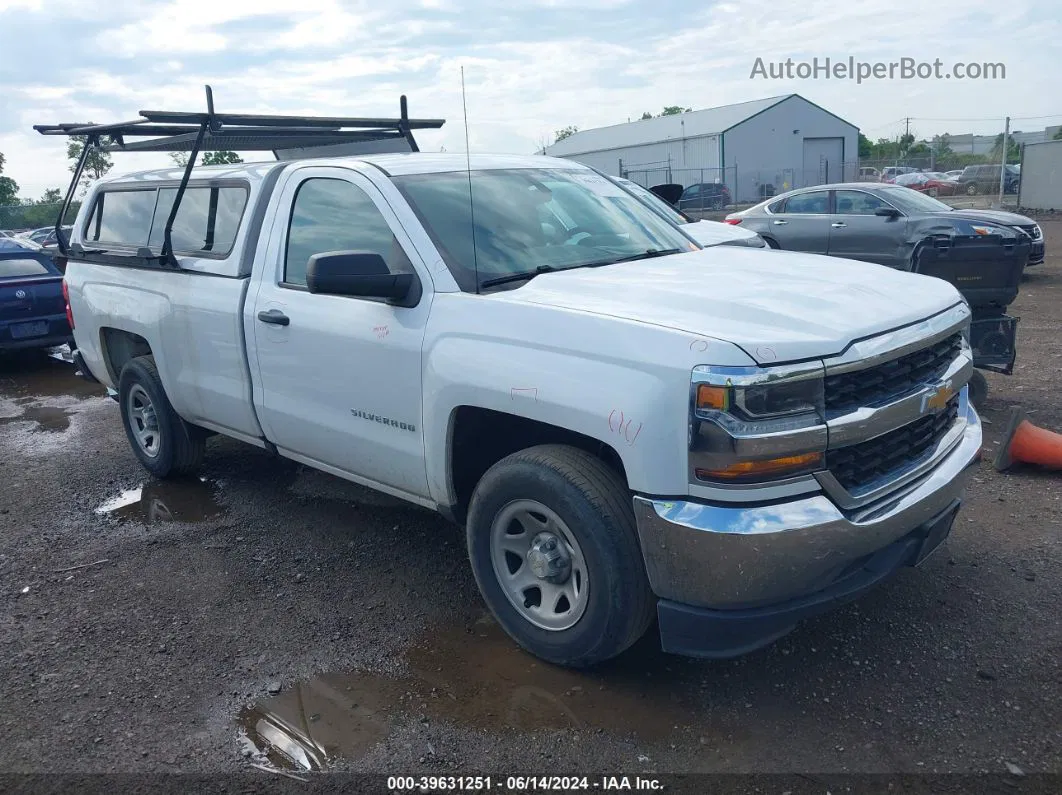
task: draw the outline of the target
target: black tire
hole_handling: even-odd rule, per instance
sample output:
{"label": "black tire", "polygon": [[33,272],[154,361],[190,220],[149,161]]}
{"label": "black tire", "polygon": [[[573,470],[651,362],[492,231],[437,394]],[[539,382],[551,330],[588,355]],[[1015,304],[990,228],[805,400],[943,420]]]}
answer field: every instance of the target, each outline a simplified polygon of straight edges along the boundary
{"label": "black tire", "polygon": [[[564,445],[543,445],[516,452],[493,465],[480,480],[472,497],[467,526],[467,544],[473,572],[483,598],[504,630],[523,648],[548,662],[573,667],[586,667],[618,655],[637,641],[655,618],[655,598],[650,590],[638,539],[630,493],[620,476],[594,455]],[[588,591],[585,611],[572,627],[561,630],[541,629],[519,613],[504,592],[493,567],[491,556],[491,530],[495,517],[507,504],[524,499],[536,500],[556,513],[577,539],[586,563]]]}
{"label": "black tire", "polygon": [[[200,468],[205,454],[205,434],[198,428],[185,422],[174,410],[167,397],[152,355],[135,357],[126,363],[120,374],[118,394],[122,420],[131,448],[143,466],[153,475],[160,478],[193,474]],[[142,446],[133,427],[128,408],[131,394],[136,387],[142,389],[150,399],[157,426],[157,452],[151,456]]]}
{"label": "black tire", "polygon": [[768,247],[772,249],[779,250],[781,246],[773,238],[769,237],[765,237],[764,239]]}
{"label": "black tire", "polygon": [[985,375],[979,370],[975,369],[969,381],[969,394],[970,400],[978,411],[982,409],[986,401],[989,390],[989,386]]}
{"label": "black tire", "polygon": [[966,194],[972,196],[978,194],[979,190],[977,183],[969,183],[965,189]]}

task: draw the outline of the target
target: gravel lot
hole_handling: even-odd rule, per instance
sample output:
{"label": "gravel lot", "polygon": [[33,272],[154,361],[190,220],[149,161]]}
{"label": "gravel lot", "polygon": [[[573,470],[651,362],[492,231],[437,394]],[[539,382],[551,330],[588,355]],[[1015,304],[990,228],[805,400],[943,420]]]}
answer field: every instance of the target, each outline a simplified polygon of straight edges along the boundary
{"label": "gravel lot", "polygon": [[[169,485],[146,480],[124,438],[115,402],[75,377],[69,363],[37,354],[0,362],[0,539],[0,772],[246,772],[273,782],[279,777],[251,766],[291,765],[275,752],[259,756],[270,719],[303,727],[319,744],[305,763],[337,769],[407,774],[613,772],[992,773],[1062,773],[1062,489],[1058,475],[1027,471],[998,474],[983,461],[947,547],[855,604],[806,624],[770,649],[727,663],[663,656],[650,638],[621,660],[588,674],[550,668],[517,651],[486,618],[468,567],[460,531],[435,516],[225,439],[212,439],[203,480]],[[985,447],[994,451],[1010,405],[1021,404],[1042,427],[1062,431],[1062,353],[1057,336],[1062,310],[1062,221],[1049,221],[1047,264],[1031,269],[1012,311],[1021,316],[1018,369],[1012,377],[991,376]]]}

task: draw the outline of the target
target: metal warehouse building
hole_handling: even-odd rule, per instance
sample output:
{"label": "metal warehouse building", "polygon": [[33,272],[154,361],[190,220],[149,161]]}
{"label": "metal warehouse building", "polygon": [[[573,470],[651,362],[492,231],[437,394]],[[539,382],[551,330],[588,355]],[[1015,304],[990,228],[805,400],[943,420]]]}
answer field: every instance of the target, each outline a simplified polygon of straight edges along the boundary
{"label": "metal warehouse building", "polygon": [[787,95],[580,131],[546,148],[545,154],[575,160],[615,176],[624,176],[647,187],[664,183],[696,184],[721,182],[727,185],[735,202],[752,201],[792,188],[856,178],[858,155],[858,127],[796,94]]}

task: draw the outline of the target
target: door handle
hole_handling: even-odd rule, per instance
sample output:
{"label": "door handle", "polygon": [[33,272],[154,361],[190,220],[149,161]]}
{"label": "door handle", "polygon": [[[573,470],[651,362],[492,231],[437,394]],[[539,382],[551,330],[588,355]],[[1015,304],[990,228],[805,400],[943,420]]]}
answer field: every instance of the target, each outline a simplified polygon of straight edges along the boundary
{"label": "door handle", "polygon": [[265,311],[260,311],[257,316],[259,321],[269,324],[284,326],[289,326],[290,320],[288,316],[278,309],[272,309]]}
{"label": "door handle", "polygon": [[788,221],[784,220],[774,220],[773,223],[775,225],[784,225],[788,224]]}
{"label": "door handle", "polygon": [[830,225],[834,228],[844,228],[847,226],[846,223],[842,222],[835,222]]}

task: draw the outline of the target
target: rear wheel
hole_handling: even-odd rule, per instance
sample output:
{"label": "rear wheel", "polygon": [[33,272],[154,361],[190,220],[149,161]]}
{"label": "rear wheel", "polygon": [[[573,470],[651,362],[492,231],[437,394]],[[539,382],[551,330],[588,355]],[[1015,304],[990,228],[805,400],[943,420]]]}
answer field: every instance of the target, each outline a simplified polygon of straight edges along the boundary
{"label": "rear wheel", "polygon": [[966,186],[966,191],[967,195],[977,195],[979,191],[978,192],[978,187],[976,183],[971,183]]}
{"label": "rear wheel", "polygon": [[768,247],[772,249],[780,249],[780,245],[774,239],[769,237],[765,237],[764,239]]}
{"label": "rear wheel", "polygon": [[647,579],[637,536],[630,494],[620,476],[591,454],[568,446],[545,445],[513,453],[490,468],[477,485],[471,502],[467,530],[469,556],[480,593],[504,630],[525,649],[548,662],[582,668],[618,655],[641,637],[652,621],[655,603]]}
{"label": "rear wheel", "polygon": [[131,359],[121,370],[118,394],[124,428],[134,453],[146,469],[158,478],[195,473],[201,465],[205,452],[205,434],[199,429],[185,422],[173,409],[166,395],[152,355]]}

